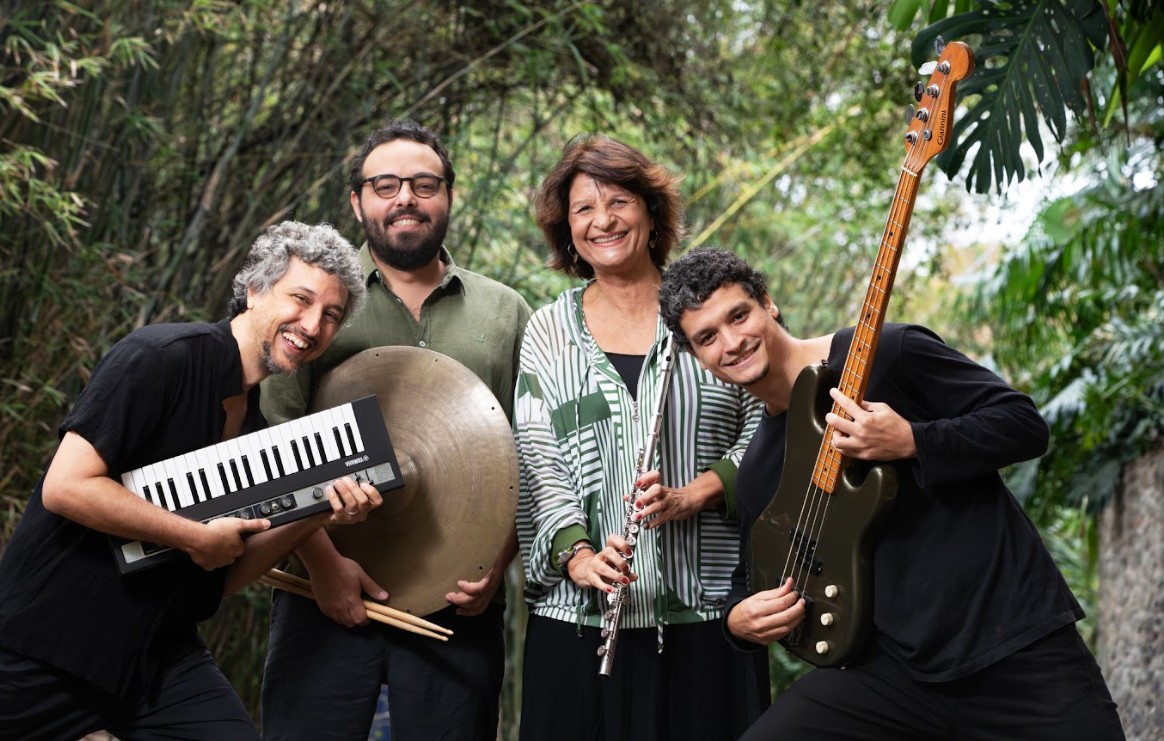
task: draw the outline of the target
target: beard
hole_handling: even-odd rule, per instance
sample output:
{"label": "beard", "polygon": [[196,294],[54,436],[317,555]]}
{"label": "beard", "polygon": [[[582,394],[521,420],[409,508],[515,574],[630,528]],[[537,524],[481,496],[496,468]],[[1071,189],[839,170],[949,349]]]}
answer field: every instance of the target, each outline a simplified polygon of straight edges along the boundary
{"label": "beard", "polygon": [[[379,223],[364,219],[365,233],[369,248],[374,257],[393,268],[406,271],[417,269],[430,263],[439,253],[448,229],[448,211],[431,220],[422,212],[409,209],[394,212]],[[389,234],[388,222],[406,215],[412,216],[429,225],[429,229],[424,232],[393,236]]]}
{"label": "beard", "polygon": [[262,360],[263,366],[268,373],[272,375],[277,375],[290,376],[296,374],[297,368],[290,368],[279,364],[275,359],[272,352],[272,344],[269,340],[262,343]]}
{"label": "beard", "polygon": [[[291,364],[282,364],[277,360],[273,351],[274,347],[273,343],[269,340],[264,340],[261,344],[261,361],[266,371],[272,375],[293,376],[298,372],[299,366]],[[278,334],[281,335],[286,332],[294,332],[293,325],[289,324],[283,324],[278,329]]]}

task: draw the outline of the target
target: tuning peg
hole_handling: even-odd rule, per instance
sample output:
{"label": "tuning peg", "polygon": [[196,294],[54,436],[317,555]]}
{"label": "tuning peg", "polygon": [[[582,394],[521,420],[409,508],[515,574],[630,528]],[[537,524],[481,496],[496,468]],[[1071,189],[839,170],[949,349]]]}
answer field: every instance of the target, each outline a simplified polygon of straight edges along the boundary
{"label": "tuning peg", "polygon": [[935,39],[935,49],[936,53],[940,56],[944,50],[946,43],[943,37],[939,35]]}
{"label": "tuning peg", "polygon": [[911,124],[914,118],[915,114],[915,108],[912,104],[907,106],[906,111],[906,115],[905,117],[907,126]]}
{"label": "tuning peg", "polygon": [[920,102],[923,96],[924,92],[924,87],[922,81],[916,81],[913,93],[916,101]]}

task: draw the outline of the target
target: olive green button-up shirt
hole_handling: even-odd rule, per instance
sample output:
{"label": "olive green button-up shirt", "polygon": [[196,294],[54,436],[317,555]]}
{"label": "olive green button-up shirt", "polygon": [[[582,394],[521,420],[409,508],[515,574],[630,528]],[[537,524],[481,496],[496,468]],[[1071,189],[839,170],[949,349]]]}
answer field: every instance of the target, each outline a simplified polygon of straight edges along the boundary
{"label": "olive green button-up shirt", "polygon": [[271,376],[262,383],[261,409],[272,426],[304,415],[310,410],[315,390],[324,374],[353,355],[372,347],[405,345],[424,348],[447,355],[473,371],[492,391],[510,419],[522,339],[531,311],[524,299],[514,290],[494,280],[456,266],[447,251],[442,248],[441,259],[447,267],[441,284],[423,301],[419,323],[401,299],[383,281],[366,244],[360,249],[360,260],[367,278],[368,294],[364,310],[341,328],[331,346],[321,357],[292,376]]}

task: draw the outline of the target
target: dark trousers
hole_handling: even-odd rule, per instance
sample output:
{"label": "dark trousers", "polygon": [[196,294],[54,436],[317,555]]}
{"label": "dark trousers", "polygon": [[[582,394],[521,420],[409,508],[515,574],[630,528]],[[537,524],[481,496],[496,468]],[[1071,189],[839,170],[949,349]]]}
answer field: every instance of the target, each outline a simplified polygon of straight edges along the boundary
{"label": "dark trousers", "polygon": [[1104,741],[1125,739],[1116,709],[1096,663],[1073,625],[1068,625],[970,677],[943,683],[926,683],[913,680],[888,658],[881,656],[868,663],[841,669],[815,668],[781,695],[740,741],[812,739],[822,741],[836,739],[966,741],[1009,740]]}
{"label": "dark trousers", "polygon": [[105,729],[123,741],[155,741],[185,739],[214,739],[218,741],[257,741],[259,736],[244,706],[204,648],[189,652],[166,665],[149,692],[136,697],[118,698],[88,683],[42,662],[0,649],[0,741],[74,741],[90,733]]}
{"label": "dark trousers", "polygon": [[734,740],[768,706],[769,690],[766,653],[745,654],[732,649],[722,635],[719,621],[664,627],[664,650],[659,653],[656,628],[620,630],[611,677],[599,677],[597,650],[602,642],[599,628],[583,627],[581,637],[573,623],[530,615],[526,633],[520,737],[523,741],[633,741],[699,741]]}
{"label": "dark trousers", "polygon": [[261,731],[266,741],[292,739],[366,741],[382,684],[387,684],[392,741],[424,741],[443,740],[493,741],[498,727],[498,703],[504,667],[503,608],[493,604],[480,617],[458,617],[452,607],[425,618],[455,631],[447,643],[376,623],[350,629],[331,621],[312,601],[277,591],[272,609],[269,646],[263,681],[261,705]]}

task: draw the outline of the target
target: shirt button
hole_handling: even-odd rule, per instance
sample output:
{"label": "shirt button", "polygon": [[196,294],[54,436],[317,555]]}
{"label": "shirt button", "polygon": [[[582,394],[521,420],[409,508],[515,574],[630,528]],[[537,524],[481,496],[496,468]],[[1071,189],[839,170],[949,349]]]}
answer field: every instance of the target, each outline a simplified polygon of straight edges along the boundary
{"label": "shirt button", "polygon": [[422,340],[418,343],[421,348],[423,348],[427,347],[426,342]]}

